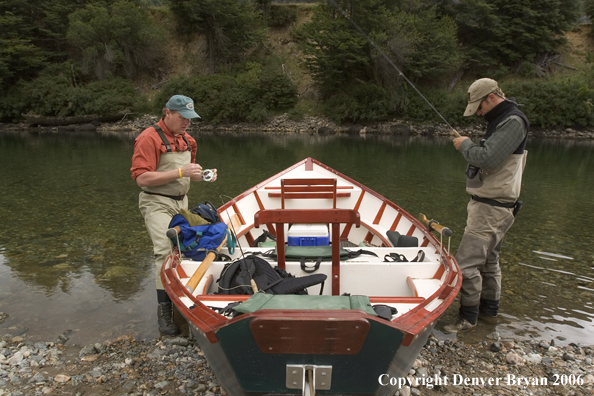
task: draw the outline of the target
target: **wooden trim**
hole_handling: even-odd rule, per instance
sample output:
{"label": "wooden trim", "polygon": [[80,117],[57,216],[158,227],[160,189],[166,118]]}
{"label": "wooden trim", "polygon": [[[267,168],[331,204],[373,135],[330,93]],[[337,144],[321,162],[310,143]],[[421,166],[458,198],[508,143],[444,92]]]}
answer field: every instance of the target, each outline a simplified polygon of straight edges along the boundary
{"label": "wooden trim", "polygon": [[[279,186],[267,186],[263,188],[265,189],[263,190],[279,190],[282,188]],[[337,190],[346,189],[354,189],[354,187],[352,186],[336,186]]]}
{"label": "wooden trim", "polygon": [[203,301],[207,302],[212,301],[220,301],[225,302],[230,301],[228,302],[237,301],[245,301],[251,297],[251,295],[220,295],[211,294],[207,295],[199,295],[195,297],[199,301]]}
{"label": "wooden trim", "polygon": [[[369,299],[372,304],[378,303],[403,304],[418,304],[424,302],[426,298],[420,297],[414,297],[374,296],[370,296]],[[235,301],[245,301],[251,297],[251,295],[218,295],[211,294],[207,295],[200,295],[196,296],[196,300],[205,302],[214,301],[230,302]]]}
{"label": "wooden trim", "polygon": [[415,284],[414,283],[414,282],[410,276],[407,276],[407,283],[411,289],[414,295],[414,297],[419,297],[417,289]]}
{"label": "wooden trim", "polygon": [[[264,210],[265,208],[257,191],[254,191],[254,195],[256,199],[258,206],[260,210]],[[269,232],[273,235],[275,235],[275,231],[273,226],[269,224],[267,226],[268,233]],[[252,246],[254,242],[253,240],[250,244],[250,246]]]}
{"label": "wooden trim", "polygon": [[290,223],[294,224],[313,223],[354,223],[357,227],[361,224],[359,212],[351,209],[266,209],[256,213],[254,217],[254,225],[257,229],[261,224],[274,223]]}
{"label": "wooden trim", "polygon": [[[352,224],[346,224],[341,235],[341,240],[348,240],[348,235],[349,235],[352,228]],[[365,190],[362,189],[359,197],[356,204],[355,205],[354,210],[358,211],[360,207],[363,197],[365,194]]]}
{"label": "wooden trim", "polygon": [[395,304],[399,303],[406,304],[418,304],[423,303],[426,299],[422,297],[390,297],[370,296],[369,299],[372,304],[377,303],[388,303]]}
{"label": "wooden trim", "polygon": [[[332,198],[332,196],[324,196],[320,193],[316,193],[314,197],[313,195],[309,196],[301,196],[296,193],[292,193],[292,195],[288,197],[286,195],[285,199],[323,199]],[[337,192],[336,195],[337,198],[347,198],[351,196],[351,192]],[[281,192],[269,192],[267,197],[274,198],[282,198]],[[306,195],[305,193],[301,195]]]}
{"label": "wooden trim", "polygon": [[332,223],[332,295],[340,295],[340,243],[339,239],[340,225],[339,223]]}
{"label": "wooden trim", "polygon": [[386,202],[384,201],[381,206],[377,213],[375,218],[373,222],[373,224],[378,225],[382,217],[386,207]]}
{"label": "wooden trim", "polygon": [[441,279],[441,278],[445,272],[446,269],[444,264],[442,263],[441,263],[433,277],[433,279]]}
{"label": "wooden trim", "polygon": [[290,199],[333,199],[333,208],[336,208],[337,188],[336,190],[337,178],[314,178],[312,179],[281,179],[281,207],[285,210],[285,200]]}
{"label": "wooden trim", "polygon": [[265,209],[260,197],[259,196],[258,191],[254,191],[254,196],[258,205],[259,209],[261,210]]}
{"label": "wooden trim", "polygon": [[284,231],[284,223],[276,223],[276,234],[277,242],[276,246],[277,262],[278,267],[284,270],[286,269],[285,261],[286,259],[285,254]]}
{"label": "wooden trim", "polygon": [[358,312],[338,311],[332,314],[332,318],[324,317],[287,318],[282,311],[276,315],[260,315],[253,318],[249,325],[253,336],[258,346],[263,353],[280,354],[321,355],[354,355],[359,353],[366,339],[370,326],[369,321]]}
{"label": "wooden trim", "polygon": [[204,287],[201,294],[204,295],[206,295],[207,294],[209,289],[212,284],[214,278],[213,274],[209,274],[209,275],[206,280]]}
{"label": "wooden trim", "polygon": [[189,277],[181,265],[177,265],[179,266],[176,266],[176,270],[179,278],[189,278]]}
{"label": "wooden trim", "polygon": [[[382,242],[385,246],[391,246],[390,242],[389,241],[386,236],[382,235],[378,230],[373,227],[373,225],[368,224],[362,221],[361,224],[370,231],[369,232],[365,239],[369,244],[373,238],[373,235],[377,236]],[[373,234],[369,240],[367,240],[369,234]]]}
{"label": "wooden trim", "polygon": [[[382,217],[386,207],[386,202],[384,201],[377,212],[372,224],[375,225],[379,225],[379,223]],[[373,232],[370,230],[367,234],[364,239],[365,243],[366,242],[370,244],[375,234],[376,236],[377,232]]]}
{"label": "wooden trim", "polygon": [[311,157],[309,157],[304,160],[305,164],[304,162],[305,167],[305,171],[313,171],[314,163],[315,160]]}
{"label": "wooden trim", "polygon": [[402,213],[400,212],[398,212],[398,214],[391,227],[390,228],[391,231],[395,231],[402,217]]}
{"label": "wooden trim", "polygon": [[408,232],[405,234],[408,236],[412,236],[412,235],[414,232],[418,227],[413,223],[410,228]]}

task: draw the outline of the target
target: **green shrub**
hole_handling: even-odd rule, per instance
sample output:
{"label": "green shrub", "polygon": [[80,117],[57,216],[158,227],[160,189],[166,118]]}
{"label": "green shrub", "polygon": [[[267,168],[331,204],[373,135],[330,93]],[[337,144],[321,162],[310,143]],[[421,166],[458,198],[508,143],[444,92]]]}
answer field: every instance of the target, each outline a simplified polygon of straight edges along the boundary
{"label": "green shrub", "polygon": [[[553,80],[535,80],[516,82],[499,81],[499,85],[508,97],[514,97],[534,127],[546,128],[562,126],[569,127],[594,127],[594,73],[557,81]],[[462,91],[450,92],[443,89],[426,89],[420,90],[423,94],[442,116],[452,125],[465,125],[478,122],[479,117],[464,117],[463,113],[467,103],[466,85]],[[396,110],[397,116],[416,121],[429,121],[439,123],[443,121],[419,95],[410,88],[401,90],[392,96],[392,105]]]}
{"label": "green shrub", "polygon": [[253,62],[248,64],[244,70],[234,75],[224,75],[186,76],[173,79],[165,85],[155,99],[154,104],[155,111],[161,108],[173,94],[182,94],[190,97],[194,100],[196,110],[204,120],[215,123],[220,122],[246,121],[253,122],[265,121],[274,111],[292,108],[297,102],[297,88],[286,75],[273,71],[273,66],[266,66]]}
{"label": "green shrub", "polygon": [[162,52],[166,43],[165,38],[165,30],[158,24],[153,23],[145,9],[137,6],[133,2],[126,0],[118,0],[108,8],[99,4],[90,3],[69,15],[70,24],[68,30],[67,37],[69,42],[75,49],[77,58],[81,61],[83,70],[85,74],[94,76],[98,79],[107,79],[117,76],[134,77],[138,71],[153,71],[158,68]]}
{"label": "green shrub", "polygon": [[437,123],[443,123],[442,118],[437,114],[435,110],[451,125],[465,125],[475,121],[470,118],[462,116],[467,103],[467,95],[465,91],[450,92],[442,88],[419,88],[419,90],[435,109],[434,111],[429,104],[416,92],[410,86],[403,86],[401,90],[392,96],[392,103],[396,110],[398,115],[405,119],[416,121],[431,121]]}
{"label": "green shrub", "polygon": [[520,108],[528,117],[532,125],[540,127],[554,127],[558,126],[573,127],[594,127],[594,89],[591,76],[579,76],[557,81],[539,80],[535,81],[519,82],[501,85],[507,96],[515,96],[519,103],[524,105]]}
{"label": "green shrub", "polygon": [[367,83],[361,83],[347,87],[326,100],[323,105],[323,111],[326,116],[336,122],[366,122],[383,121],[388,118],[390,111],[390,104],[388,96],[385,90],[373,84]]}
{"label": "green shrub", "polygon": [[136,91],[130,80],[116,79],[98,82],[84,83],[76,79],[75,69],[71,63],[54,64],[42,72],[40,76],[30,81],[19,81],[11,90],[8,95],[0,100],[0,118],[4,120],[18,120],[22,114],[29,113],[45,116],[77,116],[91,114],[106,116],[125,110],[129,110],[134,107]]}
{"label": "green shrub", "polygon": [[271,4],[269,14],[266,21],[269,27],[284,27],[288,26],[296,21],[298,14],[298,10],[294,6],[277,4]]}

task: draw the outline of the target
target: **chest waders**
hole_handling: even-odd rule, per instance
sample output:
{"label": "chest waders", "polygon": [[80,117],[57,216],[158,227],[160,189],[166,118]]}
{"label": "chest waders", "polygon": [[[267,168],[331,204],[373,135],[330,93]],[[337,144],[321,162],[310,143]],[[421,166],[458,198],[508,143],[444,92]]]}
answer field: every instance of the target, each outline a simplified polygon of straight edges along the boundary
{"label": "chest waders", "polygon": [[[139,195],[139,207],[145,221],[145,225],[153,244],[155,259],[155,268],[156,286],[158,290],[164,289],[160,276],[161,266],[172,248],[166,234],[169,223],[172,217],[182,209],[188,209],[188,200],[186,195],[190,187],[190,177],[181,177],[159,186],[151,186],[143,187],[143,191]],[[173,151],[169,142],[159,127],[154,125],[165,145],[167,152],[161,154],[156,171],[160,172],[176,170],[191,162],[191,147],[186,138],[182,135],[187,144],[188,150],[182,151]]]}

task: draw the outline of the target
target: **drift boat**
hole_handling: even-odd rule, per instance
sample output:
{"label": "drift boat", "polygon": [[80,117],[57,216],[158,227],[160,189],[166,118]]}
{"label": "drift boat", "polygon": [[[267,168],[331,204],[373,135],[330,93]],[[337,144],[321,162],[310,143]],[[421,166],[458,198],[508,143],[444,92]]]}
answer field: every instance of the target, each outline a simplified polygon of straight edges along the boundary
{"label": "drift boat", "polygon": [[[201,262],[186,259],[174,248],[162,268],[161,276],[167,292],[179,311],[189,323],[192,332],[225,391],[231,396],[283,395],[392,395],[398,387],[398,379],[405,377],[440,316],[453,301],[461,286],[461,270],[443,242],[452,232],[421,215],[418,220],[379,194],[312,158],[307,158],[244,192],[218,209],[219,214],[236,236],[237,248],[222,245],[217,259],[212,252]],[[221,260],[226,255],[233,260],[256,254],[298,278],[321,273],[327,281],[307,288],[308,295],[287,295],[258,292],[251,295],[222,294],[217,282],[229,261]],[[264,242],[273,247],[257,244],[264,231],[276,237],[276,242]],[[288,256],[296,249],[304,257],[292,259]],[[313,262],[307,262],[308,250],[315,251]],[[332,253],[315,259],[321,249]]]}

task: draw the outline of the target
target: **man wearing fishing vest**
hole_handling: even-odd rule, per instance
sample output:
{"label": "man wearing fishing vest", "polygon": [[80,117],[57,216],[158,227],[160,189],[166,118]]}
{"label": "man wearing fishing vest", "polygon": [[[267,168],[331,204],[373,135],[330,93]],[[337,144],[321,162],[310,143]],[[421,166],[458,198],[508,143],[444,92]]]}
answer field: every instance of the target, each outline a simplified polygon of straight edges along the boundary
{"label": "man wearing fishing vest", "polygon": [[525,148],[529,127],[529,120],[518,108],[513,98],[507,99],[495,80],[483,78],[474,82],[468,89],[468,103],[464,116],[470,116],[475,113],[484,117],[487,122],[486,133],[480,144],[475,144],[466,136],[456,137],[453,141],[455,148],[460,151],[468,163],[466,190],[471,196],[467,209],[468,215],[466,227],[455,258],[460,266],[463,278],[459,316],[455,322],[442,328],[445,333],[455,333],[469,329],[475,326],[479,317],[489,323],[496,323],[501,293],[501,269],[499,263],[499,257],[504,237],[514,222],[514,218],[521,205],[519,198],[527,154]]}
{"label": "man wearing fishing vest", "polygon": [[[161,281],[160,274],[161,267],[171,248],[169,240],[166,235],[171,218],[182,209],[188,209],[188,199],[186,195],[189,190],[191,181],[202,181],[202,167],[195,163],[197,143],[186,131],[193,119],[201,119],[194,109],[194,104],[191,98],[180,95],[174,95],[169,99],[164,110],[164,116],[154,125],[144,130],[135,140],[131,171],[132,176],[143,190],[139,196],[139,207],[145,221],[145,225],[153,244],[155,259],[155,270],[158,306],[158,323],[160,331],[167,335],[175,335],[179,333],[179,329],[173,321],[173,307]],[[214,173],[212,181],[216,180],[216,169],[212,169]]]}

